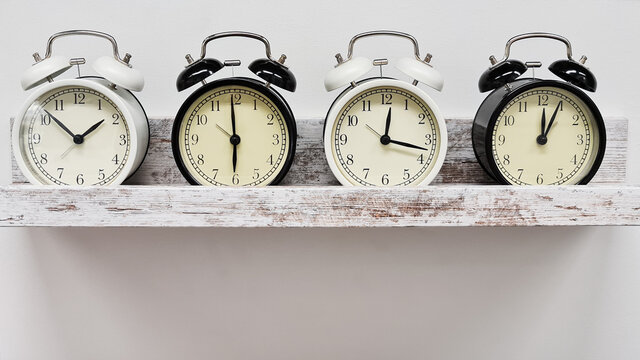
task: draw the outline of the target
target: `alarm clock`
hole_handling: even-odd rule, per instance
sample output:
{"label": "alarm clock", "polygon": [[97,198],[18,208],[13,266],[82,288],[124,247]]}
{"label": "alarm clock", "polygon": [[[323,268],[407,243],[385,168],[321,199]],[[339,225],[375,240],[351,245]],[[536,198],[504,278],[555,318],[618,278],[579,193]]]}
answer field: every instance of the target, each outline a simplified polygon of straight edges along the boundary
{"label": "alarm clock", "polygon": [[[423,60],[420,56],[418,42],[412,35],[394,31],[372,31],[356,35],[350,40],[346,61],[340,53],[335,56],[339,64],[325,76],[324,85],[328,92],[347,86],[331,105],[325,120],[323,141],[326,158],[333,173],[341,184],[349,186],[424,186],[432,181],[442,166],[447,151],[447,133],[445,121],[436,104],[417,84],[422,83],[438,91],[443,88],[443,78],[430,63],[432,55],[428,54]],[[375,36],[394,36],[409,40],[413,46],[413,56],[401,58],[395,61],[395,67],[410,78],[410,82],[382,76],[382,66],[390,64],[388,59],[371,60],[363,57],[353,57],[354,44],[361,39]],[[375,66],[380,66],[380,76],[358,80],[369,72]]]}
{"label": "alarm clock", "polygon": [[[142,91],[144,84],[143,75],[129,64],[132,55],[127,54],[121,59],[115,39],[109,34],[87,30],[73,30],[54,34],[49,38],[44,59],[37,52],[33,56],[36,63],[23,73],[21,83],[24,90],[34,89],[17,116],[13,125],[12,142],[16,162],[24,175],[32,184],[51,185],[92,185],[99,186],[120,184],[137,170],[145,157],[149,142],[149,125],[144,109],[131,91]],[[92,36],[109,40],[113,48],[113,55],[98,58],[93,64],[93,68],[100,76],[79,76],[74,79],[54,80],[76,64],[80,75],[80,66],[86,62],[84,58],[71,58],[52,55],[52,46],[55,40],[66,36]]]}
{"label": "alarm clock", "polygon": [[[254,33],[233,31],[218,33],[207,37],[202,44],[200,58],[194,62],[191,55],[186,56],[189,65],[179,74],[177,81],[177,91],[183,91],[199,83],[203,84],[187,98],[177,113],[172,132],[172,148],[175,160],[181,172],[188,182],[195,185],[262,186],[278,184],[285,176],[294,159],[297,133],[293,114],[287,102],[273,87],[278,87],[291,92],[295,91],[297,82],[293,74],[284,64],[286,56],[282,55],[277,61],[272,58],[270,42],[264,37]],[[260,80],[244,77],[229,77],[206,82],[209,77],[226,67],[241,66],[240,60],[226,60],[222,62],[206,56],[207,44],[214,40],[228,37],[242,37],[258,40],[265,45],[266,57],[251,62],[248,67]]]}
{"label": "alarm clock", "polygon": [[[501,184],[516,185],[564,185],[587,184],[597,172],[605,153],[606,141],[605,124],[597,106],[582,90],[594,92],[597,86],[596,78],[584,65],[587,58],[583,55],[579,61],[573,60],[571,43],[565,37],[548,33],[525,33],[512,38],[507,42],[503,59],[498,62],[494,56],[490,56],[492,66],[481,75],[479,82],[480,92],[491,91],[478,110],[473,123],[472,132],[473,147],[478,161],[488,175]],[[540,38],[556,40],[566,44],[567,58],[554,61],[547,69],[562,80],[521,77],[527,70],[542,67],[539,61],[524,62],[509,58],[511,46],[519,40]]]}

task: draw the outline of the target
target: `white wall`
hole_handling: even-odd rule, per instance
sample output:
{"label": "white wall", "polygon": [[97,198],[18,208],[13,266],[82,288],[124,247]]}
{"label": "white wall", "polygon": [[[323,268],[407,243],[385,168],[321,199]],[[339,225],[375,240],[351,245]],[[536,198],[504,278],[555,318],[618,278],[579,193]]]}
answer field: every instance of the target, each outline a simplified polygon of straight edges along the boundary
{"label": "white wall", "polygon": [[[630,228],[581,228],[487,229],[317,230],[0,229],[0,360],[29,359],[453,359],[637,359],[640,355],[640,231]],[[172,115],[187,95],[175,93],[174,83],[187,52],[198,53],[201,40],[212,32],[239,29],[263,33],[271,40],[275,53],[285,52],[299,81],[299,91],[288,97],[298,117],[322,117],[334,96],[323,91],[322,77],[333,65],[335,52],[345,52],[348,39],[357,32],[385,27],[414,33],[423,48],[435,54],[433,62],[446,76],[445,92],[435,97],[446,116],[472,116],[483,98],[475,85],[491,54],[502,55],[505,41],[516,33],[541,30],[561,33],[573,41],[577,57],[584,53],[601,85],[594,97],[604,114],[630,117],[631,135],[629,182],[638,183],[638,125],[640,111],[637,67],[640,2],[631,0],[535,1],[319,1],[122,1],[28,1],[4,0],[0,6],[2,65],[0,89],[0,138],[9,139],[8,121],[27,95],[19,87],[20,72],[31,64],[31,53],[43,50],[48,35],[71,27],[110,31],[120,42],[121,48],[134,54],[133,64],[145,72],[148,86],[140,97],[150,115]],[[513,54],[525,60],[552,60],[565,54],[561,45],[535,41],[515,46]],[[405,56],[410,49],[403,41],[367,40],[355,50],[367,56]],[[214,50],[221,59],[239,57],[247,61],[262,55],[257,43],[224,41]],[[106,54],[106,44],[85,40],[56,42],[56,51],[70,56]],[[8,183],[10,156],[7,140],[0,147],[1,182]],[[86,52],[72,51],[80,44],[87,47]]]}

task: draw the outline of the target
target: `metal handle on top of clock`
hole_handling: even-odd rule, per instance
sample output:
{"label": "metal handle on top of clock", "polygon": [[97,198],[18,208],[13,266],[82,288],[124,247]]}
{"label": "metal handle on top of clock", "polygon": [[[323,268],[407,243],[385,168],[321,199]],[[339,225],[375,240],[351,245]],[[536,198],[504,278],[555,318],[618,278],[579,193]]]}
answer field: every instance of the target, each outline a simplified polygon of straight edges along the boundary
{"label": "metal handle on top of clock", "polygon": [[560,41],[566,45],[567,52],[567,56],[569,60],[573,60],[572,55],[572,48],[571,44],[568,39],[562,36],[555,34],[551,33],[539,32],[533,32],[531,33],[526,33],[515,36],[508,40],[506,44],[504,56],[500,61],[496,61],[494,56],[491,56],[490,58],[493,65],[506,61],[509,58],[511,46],[516,42],[521,40],[533,38],[545,38]]}
{"label": "metal handle on top of clock", "polygon": [[416,58],[421,61],[419,50],[419,46],[417,40],[411,35],[403,32],[393,31],[381,30],[379,31],[375,31],[365,32],[357,35],[352,38],[349,44],[348,50],[347,57],[346,61],[351,60],[353,53],[353,48],[356,41],[363,38],[373,36],[393,36],[405,38],[409,40],[413,43],[414,47],[414,54]]}
{"label": "metal handle on top of clock", "polygon": [[51,57],[52,51],[53,42],[57,39],[62,37],[71,36],[76,36],[81,35],[90,36],[102,38],[108,40],[112,44],[113,50],[113,55],[115,59],[121,63],[130,67],[129,61],[131,57],[131,55],[127,53],[123,58],[120,58],[118,46],[116,41],[114,37],[106,33],[90,30],[70,30],[57,33],[51,36],[48,41],[46,50],[45,59]]}
{"label": "metal handle on top of clock", "polygon": [[266,55],[269,60],[276,61],[272,58],[271,51],[271,47],[269,41],[263,36],[255,33],[238,31],[231,31],[227,32],[223,32],[215,34],[209,36],[203,41],[201,49],[201,54],[200,59],[204,59],[206,55],[206,47],[208,43],[216,39],[228,37],[243,37],[255,39],[262,42],[265,45]]}

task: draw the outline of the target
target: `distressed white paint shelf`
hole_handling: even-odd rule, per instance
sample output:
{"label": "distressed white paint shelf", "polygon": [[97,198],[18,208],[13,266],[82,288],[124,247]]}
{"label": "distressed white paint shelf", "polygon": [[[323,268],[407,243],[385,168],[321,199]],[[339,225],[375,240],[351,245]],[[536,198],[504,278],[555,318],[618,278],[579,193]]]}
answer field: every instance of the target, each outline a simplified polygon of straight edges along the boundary
{"label": "distressed white paint shelf", "polygon": [[480,185],[440,185],[421,189],[397,188],[349,188],[337,186],[308,187],[232,188],[216,188],[172,186],[128,186],[109,188],[52,189],[48,187],[12,186],[0,188],[0,225],[10,226],[157,227],[380,227],[435,226],[523,226],[548,225],[640,225],[640,187],[615,186],[519,187]]}
{"label": "distressed white paint shelf", "polygon": [[151,119],[152,139],[149,156],[137,174],[124,186],[105,188],[64,188],[27,185],[14,163],[12,175],[13,185],[0,187],[0,226],[93,227],[392,227],[447,226],[634,225],[640,225],[640,186],[626,186],[627,119],[606,119],[608,136],[607,152],[600,170],[590,185],[561,187],[511,187],[492,184],[475,160],[470,142],[471,119],[447,120],[449,132],[449,147],[444,166],[433,185],[425,188],[357,188],[337,186],[324,157],[321,140],[322,120],[298,120],[299,133],[296,160],[282,185],[264,188],[213,188],[186,185],[173,162],[169,138],[172,118]]}

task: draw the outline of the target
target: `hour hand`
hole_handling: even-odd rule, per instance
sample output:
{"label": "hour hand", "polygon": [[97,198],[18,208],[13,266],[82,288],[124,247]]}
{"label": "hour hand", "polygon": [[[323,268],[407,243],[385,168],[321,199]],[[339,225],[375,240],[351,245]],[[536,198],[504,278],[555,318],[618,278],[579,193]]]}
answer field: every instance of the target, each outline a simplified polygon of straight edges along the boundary
{"label": "hour hand", "polygon": [[105,120],[103,118],[102,120],[96,123],[92,126],[80,136],[85,137],[97,129]]}
{"label": "hour hand", "polygon": [[68,134],[73,138],[76,135],[68,129],[62,122],[52,115],[49,111],[45,110],[43,111],[61,128]]}
{"label": "hour hand", "polygon": [[562,108],[563,103],[564,102],[560,101],[557,106],[553,113],[548,126],[544,134],[545,138],[547,136],[555,120],[557,115],[560,108]]}

